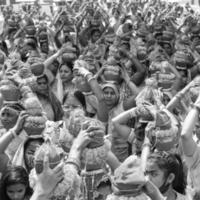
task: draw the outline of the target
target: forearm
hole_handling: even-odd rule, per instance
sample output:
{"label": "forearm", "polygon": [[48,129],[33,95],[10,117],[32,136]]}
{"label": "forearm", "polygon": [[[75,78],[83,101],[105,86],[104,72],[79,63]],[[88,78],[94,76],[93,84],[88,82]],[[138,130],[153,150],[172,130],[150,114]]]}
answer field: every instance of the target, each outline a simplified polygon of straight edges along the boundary
{"label": "forearm", "polygon": [[189,112],[189,113],[186,118],[183,125],[182,129],[181,136],[187,139],[187,138],[191,138],[192,136],[193,130],[198,119],[199,112],[198,109],[194,108]]}
{"label": "forearm", "polygon": [[[166,108],[170,111],[172,111],[179,103],[180,105],[181,100],[189,89],[190,89],[190,84],[188,84],[188,85],[175,95],[170,101],[167,105]],[[175,93],[176,91],[174,90],[176,90],[173,86],[172,91],[173,92]],[[173,93],[172,95],[174,95]]]}
{"label": "forearm", "polygon": [[19,37],[23,30],[23,28],[20,28],[13,37],[15,39]]}
{"label": "forearm", "polygon": [[52,56],[45,60],[43,64],[44,64],[44,68],[47,69],[59,55],[59,52],[56,53],[52,55]]}
{"label": "forearm", "polygon": [[130,79],[126,81],[126,83],[131,92],[131,95],[137,95],[139,92],[139,90],[137,86],[136,86]]}
{"label": "forearm", "polygon": [[146,169],[147,160],[150,153],[150,149],[151,145],[149,139],[150,138],[145,137],[145,138],[142,150],[141,157],[141,167],[143,171],[144,173]]}
{"label": "forearm", "polygon": [[15,134],[13,129],[10,129],[8,132],[3,135],[0,139],[0,154],[4,153],[6,149],[11,142],[14,138],[14,134]]}
{"label": "forearm", "polygon": [[96,79],[92,74],[88,74],[87,77],[87,79],[92,91],[93,91],[99,102],[100,102],[104,101],[104,97],[103,92],[101,88]]}
{"label": "forearm", "polygon": [[117,169],[120,165],[121,163],[120,162],[114,154],[110,151],[108,153],[107,160],[106,161],[109,166],[110,167],[112,172],[114,172],[116,168]]}
{"label": "forearm", "polygon": [[135,110],[136,112],[136,108],[137,107],[133,108],[122,113],[118,115],[114,118],[113,118],[112,122],[115,123],[122,124],[126,124],[129,119],[137,116]]}
{"label": "forearm", "polygon": [[196,123],[198,119],[199,112],[198,109],[194,108],[189,112],[189,113],[186,118],[183,125],[181,133],[182,148],[185,155],[188,156],[192,156],[194,153],[197,145],[195,141],[193,139],[193,131]]}

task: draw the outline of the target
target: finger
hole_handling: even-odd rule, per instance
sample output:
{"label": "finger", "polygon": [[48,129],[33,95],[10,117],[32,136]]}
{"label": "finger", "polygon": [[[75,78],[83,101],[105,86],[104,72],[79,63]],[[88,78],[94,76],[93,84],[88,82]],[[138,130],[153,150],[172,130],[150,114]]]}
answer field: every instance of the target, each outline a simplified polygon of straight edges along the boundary
{"label": "finger", "polygon": [[49,152],[46,152],[44,156],[43,167],[44,165],[44,170],[47,170],[49,167]]}
{"label": "finger", "polygon": [[21,119],[23,119],[29,116],[29,114],[28,113],[24,113],[20,115]]}
{"label": "finger", "polygon": [[101,127],[89,126],[86,131],[89,132],[101,130],[101,131],[105,131],[105,128],[103,127]]}
{"label": "finger", "polygon": [[100,137],[101,139],[104,134],[104,131],[100,130],[96,130],[98,131],[89,132],[88,135],[91,137],[97,136],[94,138],[98,138],[99,135],[99,139]]}
{"label": "finger", "polygon": [[96,131],[94,130],[99,130],[101,128],[93,126],[89,126],[86,130],[87,132]]}
{"label": "finger", "polygon": [[27,111],[21,111],[20,115],[22,116],[23,115],[28,114]]}

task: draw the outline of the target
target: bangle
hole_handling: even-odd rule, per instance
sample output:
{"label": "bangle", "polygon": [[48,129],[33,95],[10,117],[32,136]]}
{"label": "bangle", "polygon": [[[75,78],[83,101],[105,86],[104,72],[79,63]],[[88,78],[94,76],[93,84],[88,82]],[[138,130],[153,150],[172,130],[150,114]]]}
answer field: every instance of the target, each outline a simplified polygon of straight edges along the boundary
{"label": "bangle", "polygon": [[75,166],[76,167],[78,172],[80,171],[80,163],[79,159],[71,157],[69,157],[66,162],[66,164],[71,164]]}
{"label": "bangle", "polygon": [[87,78],[88,83],[89,82],[92,80],[95,80],[96,79],[95,76],[91,76],[93,77]]}

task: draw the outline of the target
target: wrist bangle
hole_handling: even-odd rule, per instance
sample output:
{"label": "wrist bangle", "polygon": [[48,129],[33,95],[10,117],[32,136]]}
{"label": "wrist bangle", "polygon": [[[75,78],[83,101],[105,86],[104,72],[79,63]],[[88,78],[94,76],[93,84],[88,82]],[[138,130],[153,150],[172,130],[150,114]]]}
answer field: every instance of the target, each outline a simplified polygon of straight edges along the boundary
{"label": "wrist bangle", "polygon": [[66,164],[70,164],[74,165],[77,169],[78,173],[80,170],[80,162],[77,158],[69,157],[66,162]]}

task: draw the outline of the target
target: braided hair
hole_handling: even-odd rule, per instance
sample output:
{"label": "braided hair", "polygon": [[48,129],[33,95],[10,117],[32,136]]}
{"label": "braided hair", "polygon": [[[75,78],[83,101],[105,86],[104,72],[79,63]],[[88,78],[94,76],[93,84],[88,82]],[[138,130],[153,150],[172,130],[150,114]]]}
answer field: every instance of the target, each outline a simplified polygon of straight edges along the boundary
{"label": "braided hair", "polygon": [[184,172],[183,164],[181,158],[178,154],[169,153],[162,151],[164,152],[155,152],[151,154],[148,158],[149,161],[156,163],[159,168],[164,171],[164,174],[166,178],[172,173],[175,177],[172,183],[172,186],[175,191],[181,194],[185,194],[186,182],[186,176]]}

